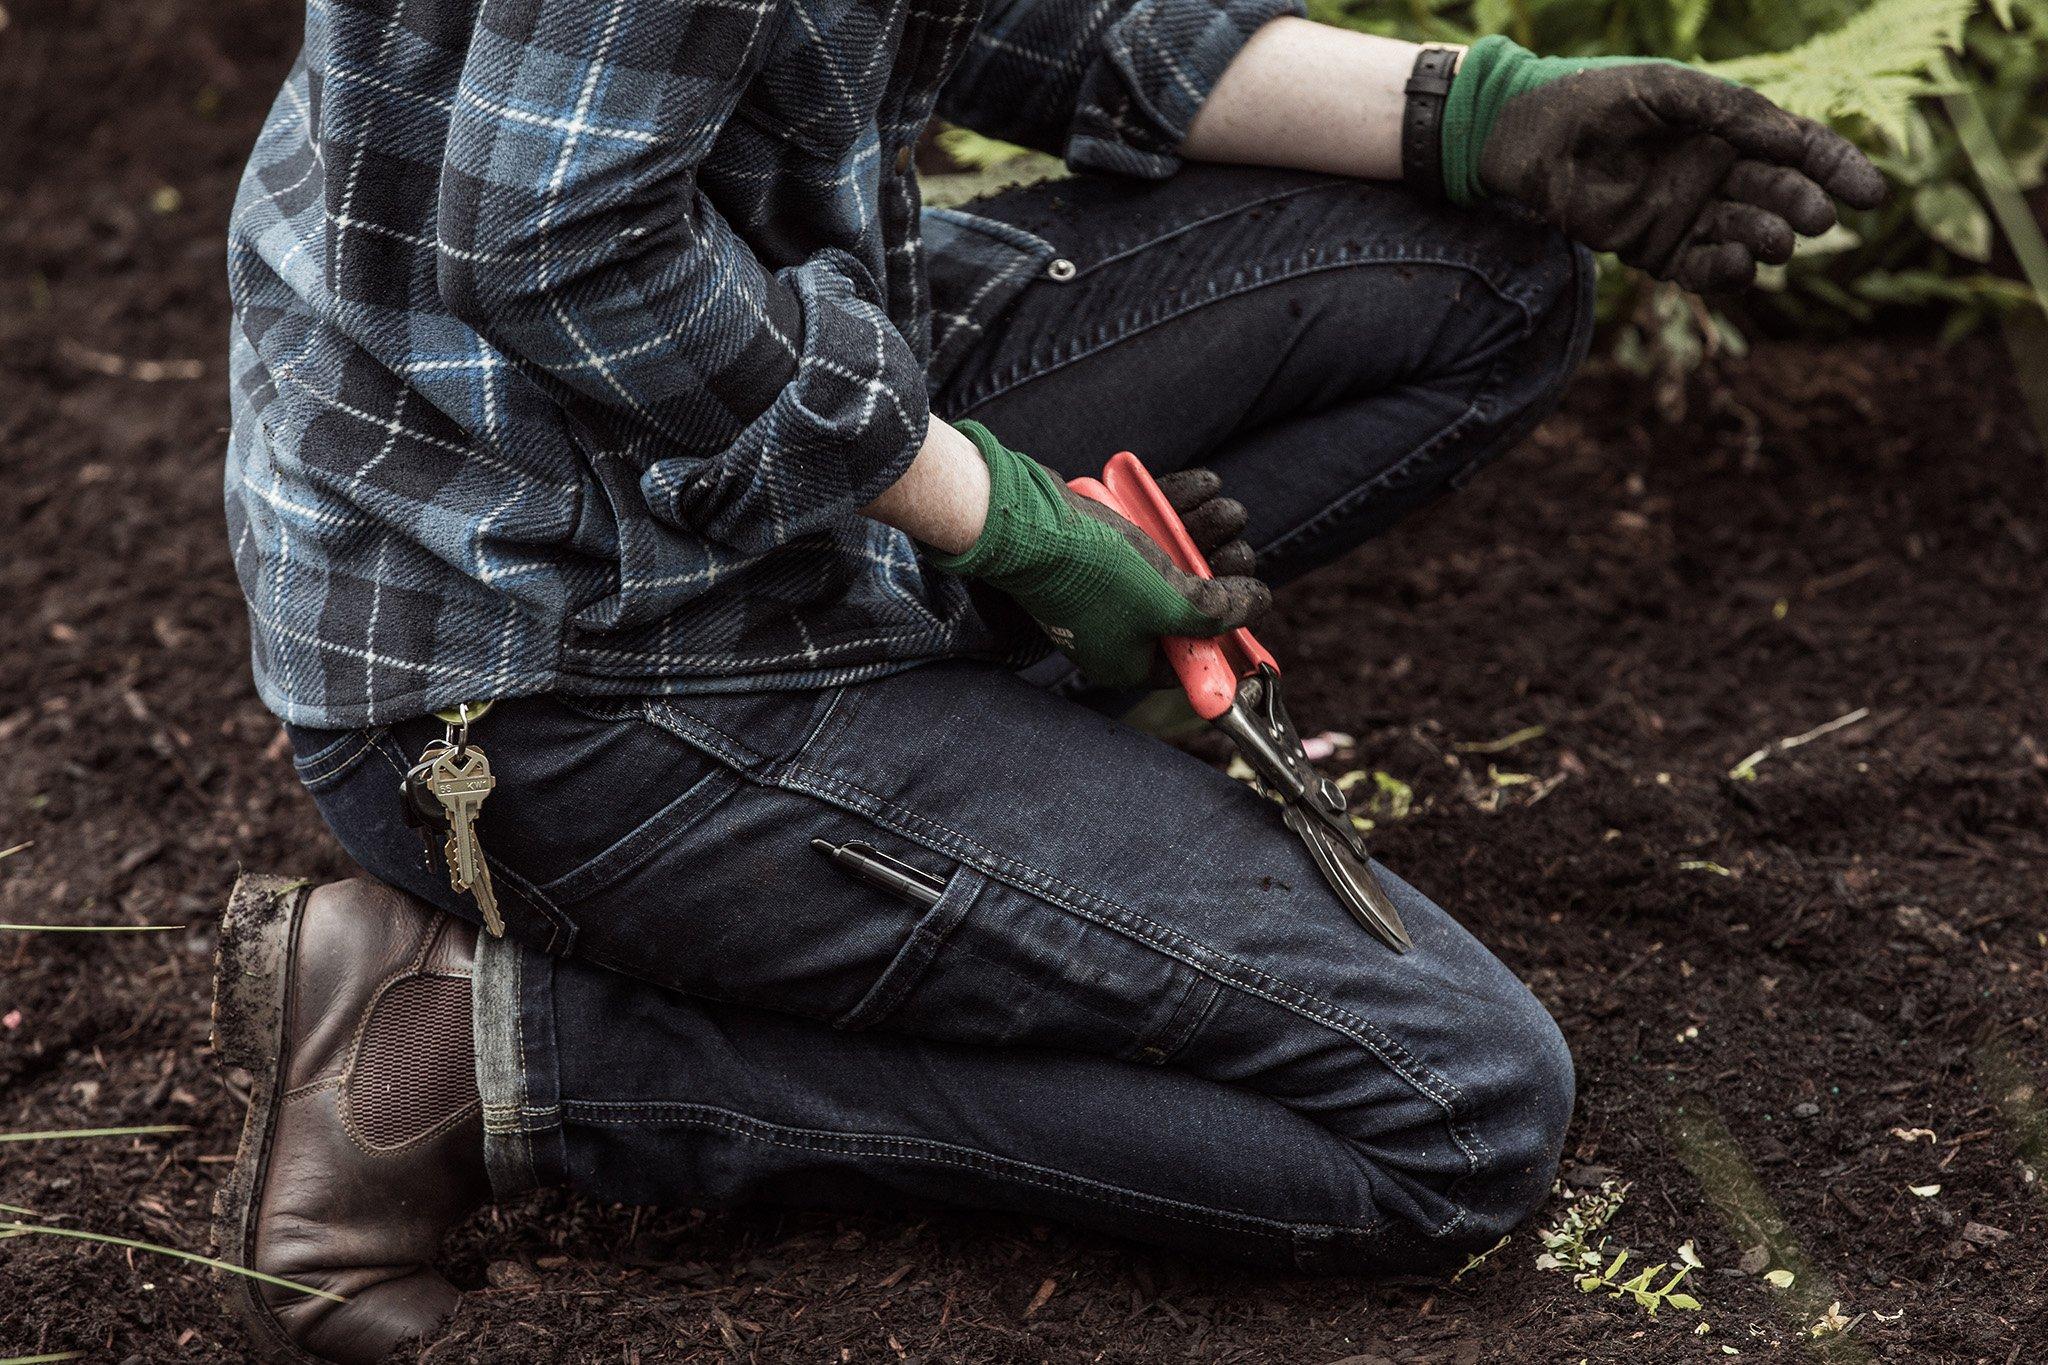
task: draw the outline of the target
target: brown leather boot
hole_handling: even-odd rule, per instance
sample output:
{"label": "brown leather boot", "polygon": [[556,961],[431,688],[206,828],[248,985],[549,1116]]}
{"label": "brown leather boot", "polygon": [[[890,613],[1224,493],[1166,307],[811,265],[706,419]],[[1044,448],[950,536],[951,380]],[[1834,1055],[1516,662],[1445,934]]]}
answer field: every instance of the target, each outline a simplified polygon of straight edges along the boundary
{"label": "brown leather boot", "polygon": [[342,1303],[230,1275],[229,1305],[269,1359],[373,1365],[404,1339],[431,1337],[456,1308],[460,1293],[431,1267],[445,1232],[488,1195],[471,1029],[470,991],[475,938],[472,928],[380,883],[364,879],[311,888],[274,878],[243,877],[223,919],[216,978],[214,1043],[225,1064],[246,1069],[253,1078],[252,1099],[233,1173],[215,1202],[221,1255],[233,1262],[341,1296]]}

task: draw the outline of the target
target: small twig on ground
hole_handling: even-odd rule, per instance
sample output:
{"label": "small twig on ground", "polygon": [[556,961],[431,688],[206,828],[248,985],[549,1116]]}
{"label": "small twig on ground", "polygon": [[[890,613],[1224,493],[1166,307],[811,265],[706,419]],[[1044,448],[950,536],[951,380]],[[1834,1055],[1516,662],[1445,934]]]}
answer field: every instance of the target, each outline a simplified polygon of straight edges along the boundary
{"label": "small twig on ground", "polygon": [[1532,725],[1495,740],[1479,742],[1461,742],[1453,746],[1458,753],[1493,755],[1504,753],[1530,741],[1543,737],[1547,732],[1547,727],[1540,725]]}
{"label": "small twig on ground", "polygon": [[117,925],[103,926],[0,923],[0,931],[11,931],[29,933],[101,933],[164,932],[186,929],[186,924]]}
{"label": "small twig on ground", "polygon": [[1781,739],[1750,754],[1729,771],[1728,775],[1732,780],[1745,781],[1755,780],[1757,766],[1775,753],[1788,751],[1852,726],[1868,718],[1871,713],[1870,708],[1862,707],[1801,734]]}
{"label": "small twig on ground", "polygon": [[0,1234],[15,1236],[43,1234],[157,1253],[257,1280],[338,1303],[347,1301],[344,1296],[221,1260],[166,1246],[101,1233],[8,1221],[0,1223]]}
{"label": "small twig on ground", "polygon": [[192,1131],[189,1125],[155,1125],[150,1126],[116,1127],[69,1130],[47,1130],[12,1133],[0,1132],[0,1143],[4,1143],[170,1134]]}

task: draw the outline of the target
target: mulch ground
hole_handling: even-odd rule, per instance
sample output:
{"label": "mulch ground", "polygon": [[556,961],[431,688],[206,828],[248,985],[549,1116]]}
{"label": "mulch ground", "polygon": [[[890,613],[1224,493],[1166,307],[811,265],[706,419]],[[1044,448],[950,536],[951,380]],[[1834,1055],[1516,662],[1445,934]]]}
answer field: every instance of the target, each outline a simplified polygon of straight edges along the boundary
{"label": "mulch ground", "polygon": [[[476,1292],[431,1361],[493,1360],[1639,1362],[1749,1357],[2014,1363],[2048,1353],[2041,1076],[2048,1075],[2040,873],[2048,864],[2047,467],[1995,346],[1938,350],[1897,338],[1842,346],[1773,345],[1694,388],[1685,420],[1667,422],[1625,376],[1589,374],[1559,417],[1469,491],[1283,599],[1296,716],[1358,740],[1332,767],[1383,771],[1411,793],[1380,784],[1380,854],[1455,910],[1531,981],[1571,1037],[1582,1081],[1567,1187],[1631,1184],[1606,1234],[1638,1264],[1697,1248],[1697,1314],[1580,1293],[1525,1231],[1452,1285],[1256,1278],[1043,1225],[932,1212],[859,1217],[601,1208],[558,1193],[478,1217],[451,1247],[453,1275]],[[0,921],[187,925],[167,935],[0,935],[0,1132],[150,1122],[191,1126],[171,1139],[0,1145],[0,1200],[55,1224],[199,1249],[244,1101],[206,1057],[208,974],[218,912],[238,865],[324,877],[347,869],[291,779],[277,727],[254,699],[218,500],[224,396],[223,228],[235,175],[293,44],[299,7],[277,0],[8,0],[0,77],[0,848]],[[206,1272],[154,1256],[28,1235],[0,1244],[0,1357],[72,1350],[106,1362],[244,1359]],[[1810,1334],[1837,1302],[1845,1331]]]}

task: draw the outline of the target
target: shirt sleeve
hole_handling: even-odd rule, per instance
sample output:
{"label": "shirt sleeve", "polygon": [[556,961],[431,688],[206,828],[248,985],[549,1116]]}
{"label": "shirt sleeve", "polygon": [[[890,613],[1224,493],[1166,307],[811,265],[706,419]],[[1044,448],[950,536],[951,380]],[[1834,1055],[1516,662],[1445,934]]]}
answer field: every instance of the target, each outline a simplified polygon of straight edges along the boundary
{"label": "shirt sleeve", "polygon": [[1063,156],[1071,168],[1164,179],[1180,167],[1178,148],[1221,74],[1256,30],[1275,17],[1304,13],[1303,0],[992,0],[939,104],[941,116],[985,134]]}
{"label": "shirt sleeve", "polygon": [[742,551],[758,552],[806,535],[868,503],[906,470],[926,434],[928,403],[922,366],[887,314],[877,282],[852,254],[825,248],[793,267],[770,272],[705,195],[698,171],[769,45],[782,6],[690,0],[613,7],[610,23],[593,22],[588,0],[484,0],[466,57],[441,171],[435,286],[445,307],[554,392],[594,431],[600,457],[632,460],[651,516]]}

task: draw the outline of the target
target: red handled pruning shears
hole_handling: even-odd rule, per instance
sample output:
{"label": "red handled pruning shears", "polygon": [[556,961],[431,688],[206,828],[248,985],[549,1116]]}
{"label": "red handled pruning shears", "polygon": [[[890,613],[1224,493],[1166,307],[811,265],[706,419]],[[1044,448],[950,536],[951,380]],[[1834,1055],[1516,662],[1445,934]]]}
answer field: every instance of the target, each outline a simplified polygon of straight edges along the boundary
{"label": "red handled pruning shears", "polygon": [[[1285,823],[1306,845],[1318,867],[1355,919],[1399,954],[1414,946],[1392,901],[1371,865],[1341,789],[1312,766],[1283,703],[1278,664],[1249,631],[1241,628],[1214,639],[1169,637],[1160,642],[1196,713],[1230,737],[1254,773],[1258,790],[1282,804]],[[1074,492],[1112,508],[1146,533],[1185,572],[1206,579],[1214,575],[1163,492],[1135,454],[1122,451],[1109,461],[1100,480],[1082,478],[1069,481]]]}

